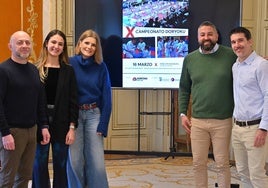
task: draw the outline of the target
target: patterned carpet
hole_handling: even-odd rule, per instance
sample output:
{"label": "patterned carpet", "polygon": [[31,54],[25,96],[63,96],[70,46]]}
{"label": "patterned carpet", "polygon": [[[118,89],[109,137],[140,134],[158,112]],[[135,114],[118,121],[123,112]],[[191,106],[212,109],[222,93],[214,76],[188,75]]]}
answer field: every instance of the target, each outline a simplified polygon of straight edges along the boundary
{"label": "patterned carpet", "polygon": [[[176,157],[174,159],[169,157],[166,161],[164,158],[140,158],[117,160],[106,160],[106,167],[108,175],[110,188],[162,188],[166,187],[171,188],[194,188],[194,184],[192,168],[192,157]],[[208,164],[209,188],[214,188],[216,180],[216,175],[213,161],[209,160]],[[236,172],[235,167],[231,167],[232,179],[232,183],[239,183],[239,181]]]}
{"label": "patterned carpet", "polygon": [[[109,184],[109,188],[195,188],[194,183],[192,167],[192,157],[175,157],[174,159],[171,157],[166,160],[162,157],[145,157],[143,158],[114,159],[107,159],[105,160]],[[208,188],[214,188],[217,181],[216,178],[217,178],[214,167],[215,163],[210,159],[208,162],[208,169],[209,184]],[[235,167],[230,167],[232,178],[231,182],[233,183],[239,184],[239,180],[237,176]],[[50,162],[49,166],[50,172],[52,178],[52,165]],[[29,184],[29,188],[31,187],[31,181]]]}

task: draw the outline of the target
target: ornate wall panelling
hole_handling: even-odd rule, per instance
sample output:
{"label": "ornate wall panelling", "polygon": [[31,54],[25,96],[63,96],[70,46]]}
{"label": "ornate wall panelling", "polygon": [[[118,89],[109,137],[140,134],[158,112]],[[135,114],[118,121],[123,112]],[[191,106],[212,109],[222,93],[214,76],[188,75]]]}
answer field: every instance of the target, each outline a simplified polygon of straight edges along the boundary
{"label": "ornate wall panelling", "polygon": [[74,1],[72,0],[45,0],[47,1],[43,1],[43,6],[47,8],[43,12],[44,16],[44,20],[43,31],[44,29],[43,35],[46,36],[49,31],[53,29],[57,29],[61,30],[66,34],[68,53],[71,57],[74,53],[74,45],[75,47],[74,40]]}
{"label": "ornate wall panelling", "polygon": [[31,61],[35,61],[36,58],[39,54],[40,49],[42,45],[42,24],[43,26],[42,18],[42,11],[43,13],[42,4],[39,0],[17,0],[13,1],[5,0],[1,0],[0,12],[1,14],[0,25],[2,26],[0,32],[0,62],[1,62],[10,56],[10,52],[7,46],[11,34],[19,30],[23,30],[29,33],[29,34],[33,39],[33,53],[30,59]]}
{"label": "ornate wall panelling", "polygon": [[260,20],[260,22],[258,22],[260,25],[260,40],[257,40],[261,43],[257,45],[261,47],[258,50],[259,54],[264,56],[268,56],[268,0],[262,0],[261,2],[261,6],[259,6],[261,10],[259,16],[258,20]]}
{"label": "ornate wall panelling", "polygon": [[[135,90],[128,90],[115,89],[113,92],[113,105],[111,118],[109,128],[109,133],[107,138],[106,149],[111,150],[138,150],[138,144],[137,146],[138,140],[137,135],[138,121],[137,116],[138,118],[138,92]],[[147,142],[147,138],[142,138],[143,143]],[[143,129],[145,127],[140,127]]]}
{"label": "ornate wall panelling", "polygon": [[62,5],[63,7],[62,11],[64,16],[62,22],[62,28],[64,28],[64,33],[65,31],[67,41],[68,53],[70,56],[74,54],[74,49],[73,47],[75,46],[74,39],[74,6],[71,5],[75,4],[73,2],[73,0],[65,0]]}
{"label": "ornate wall panelling", "polygon": [[254,48],[258,54],[259,53],[260,55],[267,56],[268,54],[268,0],[243,0],[242,15],[242,26],[246,27],[251,31],[253,40],[254,42]]}
{"label": "ornate wall panelling", "polygon": [[163,90],[141,90],[140,112],[148,112],[152,115],[140,115],[140,119],[144,124],[145,127],[144,132],[149,139],[148,146],[148,151],[156,151],[160,152],[164,151],[168,151],[169,147],[169,138],[171,122],[171,117],[173,117],[169,114],[171,111],[171,90]]}
{"label": "ornate wall panelling", "polygon": [[[261,0],[243,0],[242,3],[242,26],[246,27],[247,28],[251,31],[254,41],[256,41],[259,36],[257,32],[257,15],[258,13],[257,8],[260,1],[263,1]],[[258,45],[256,42],[254,45],[254,48],[258,49]]]}
{"label": "ornate wall panelling", "polygon": [[[171,121],[170,116],[162,115],[145,115],[139,113],[146,112],[170,112],[170,91],[166,90],[128,90],[115,89],[113,92],[113,109],[106,146],[106,150],[146,151],[168,151],[169,145],[169,130]],[[138,139],[138,134],[141,136]],[[138,129],[140,125],[140,131]]]}

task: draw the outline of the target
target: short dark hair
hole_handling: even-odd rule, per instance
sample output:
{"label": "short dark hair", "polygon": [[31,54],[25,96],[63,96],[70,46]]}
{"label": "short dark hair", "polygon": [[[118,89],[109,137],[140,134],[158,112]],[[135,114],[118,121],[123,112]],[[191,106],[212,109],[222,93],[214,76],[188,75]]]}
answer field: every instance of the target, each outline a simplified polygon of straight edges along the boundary
{"label": "short dark hair", "polygon": [[202,27],[203,26],[209,26],[213,28],[217,31],[217,27],[211,22],[209,21],[205,21],[201,23],[198,28]]}
{"label": "short dark hair", "polygon": [[252,38],[251,33],[247,28],[243,27],[237,27],[233,29],[230,31],[229,37],[231,37],[232,34],[243,33],[248,41],[249,40]]}

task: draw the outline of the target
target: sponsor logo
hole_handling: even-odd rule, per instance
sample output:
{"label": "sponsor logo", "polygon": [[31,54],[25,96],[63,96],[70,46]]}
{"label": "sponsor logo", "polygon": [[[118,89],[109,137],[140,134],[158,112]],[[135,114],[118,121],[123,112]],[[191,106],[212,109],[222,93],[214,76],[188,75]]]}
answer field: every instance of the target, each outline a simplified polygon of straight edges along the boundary
{"label": "sponsor logo", "polygon": [[139,81],[148,80],[148,78],[146,77],[133,77],[132,80],[135,81]]}

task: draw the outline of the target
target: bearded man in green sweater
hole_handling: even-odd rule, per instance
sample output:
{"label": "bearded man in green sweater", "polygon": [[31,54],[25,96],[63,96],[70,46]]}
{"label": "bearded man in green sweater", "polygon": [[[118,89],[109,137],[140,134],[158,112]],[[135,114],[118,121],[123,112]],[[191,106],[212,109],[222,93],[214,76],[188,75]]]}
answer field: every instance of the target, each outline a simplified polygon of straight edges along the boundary
{"label": "bearded man in green sweater", "polygon": [[[199,188],[208,188],[207,164],[209,147],[212,142],[213,152],[215,159],[217,171],[217,179],[219,187],[224,188],[230,187],[231,181],[229,163],[229,150],[232,122],[232,115],[234,104],[233,100],[232,81],[232,66],[236,59],[236,55],[233,53],[231,48],[218,44],[218,34],[216,26],[208,21],[204,21],[198,28],[198,40],[200,47],[186,56],[183,63],[183,67],[180,81],[179,98],[179,108],[183,127],[188,134],[190,134],[193,159],[193,166],[195,178],[195,185]],[[192,100],[191,113],[191,119],[187,113],[187,110],[190,103],[190,96]]]}

